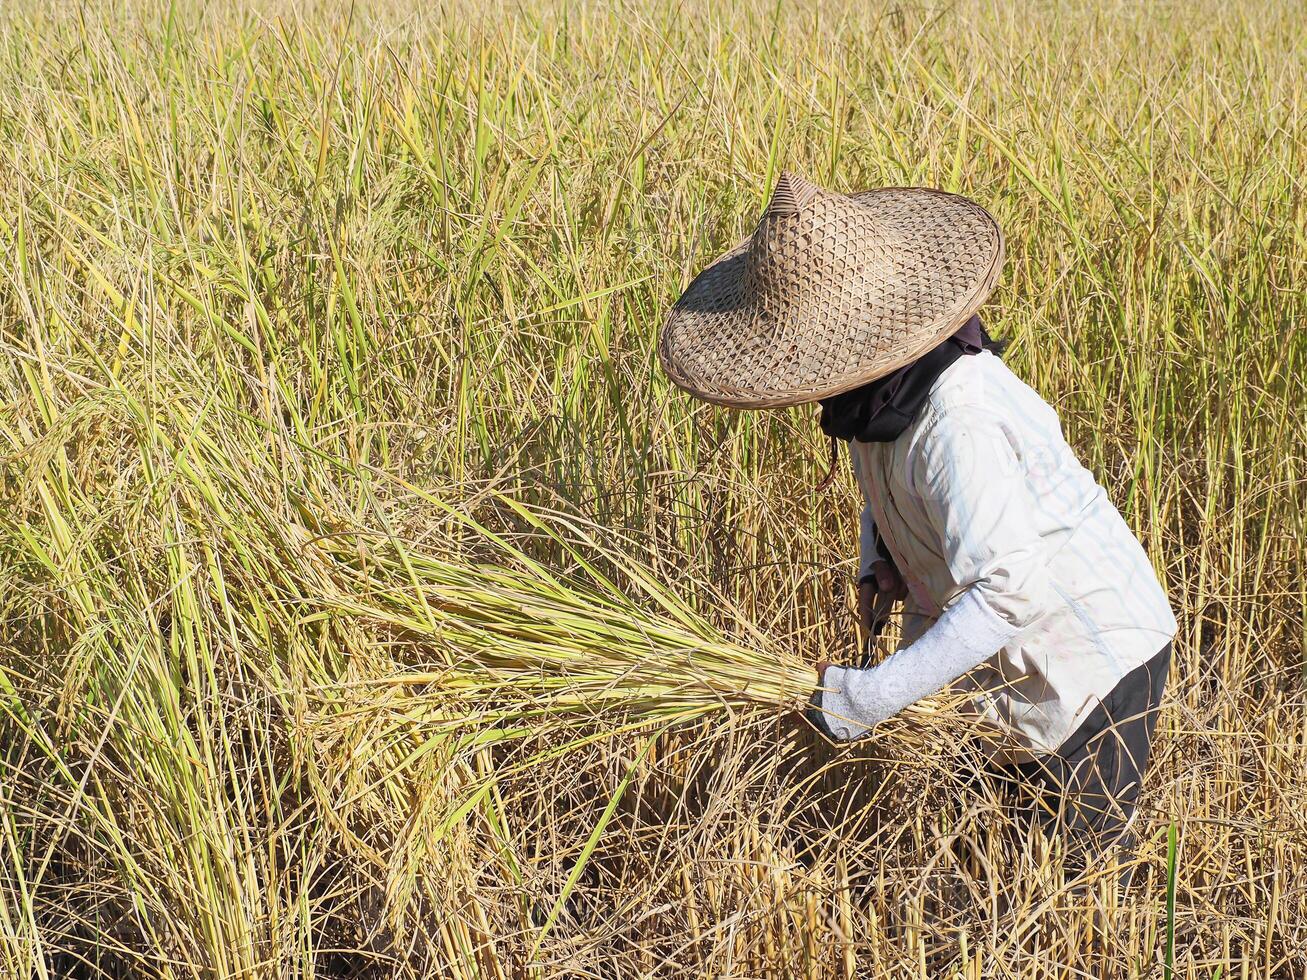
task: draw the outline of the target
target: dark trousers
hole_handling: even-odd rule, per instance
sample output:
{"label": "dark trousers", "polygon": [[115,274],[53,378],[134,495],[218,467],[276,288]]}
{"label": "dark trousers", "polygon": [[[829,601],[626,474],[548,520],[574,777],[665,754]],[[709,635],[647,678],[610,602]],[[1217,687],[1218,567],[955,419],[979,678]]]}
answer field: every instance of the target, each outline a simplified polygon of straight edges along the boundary
{"label": "dark trousers", "polygon": [[1168,674],[1172,648],[1169,642],[1157,655],[1125,676],[1056,752],[1029,762],[996,768],[992,773],[1019,802],[1032,808],[1044,828],[1066,833],[1070,843],[1078,848],[1100,849],[1119,841],[1134,812],[1149,757],[1160,701]]}

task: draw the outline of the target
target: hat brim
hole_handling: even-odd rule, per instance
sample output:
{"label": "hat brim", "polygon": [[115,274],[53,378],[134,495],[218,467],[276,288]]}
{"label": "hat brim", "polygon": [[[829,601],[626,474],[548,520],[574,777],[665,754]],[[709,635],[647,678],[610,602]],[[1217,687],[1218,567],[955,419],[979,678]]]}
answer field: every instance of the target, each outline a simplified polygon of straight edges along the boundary
{"label": "hat brim", "polygon": [[909,364],[961,327],[984,303],[998,281],[1004,251],[1002,231],[985,208],[959,195],[926,188],[883,188],[850,195],[845,199],[872,211],[885,240],[861,244],[853,283],[800,280],[791,303],[762,305],[750,294],[746,266],[752,234],[705,268],[678,299],[663,328],[659,344],[659,360],[673,383],[700,399],[735,408],[778,408],[809,403],[849,391]]}

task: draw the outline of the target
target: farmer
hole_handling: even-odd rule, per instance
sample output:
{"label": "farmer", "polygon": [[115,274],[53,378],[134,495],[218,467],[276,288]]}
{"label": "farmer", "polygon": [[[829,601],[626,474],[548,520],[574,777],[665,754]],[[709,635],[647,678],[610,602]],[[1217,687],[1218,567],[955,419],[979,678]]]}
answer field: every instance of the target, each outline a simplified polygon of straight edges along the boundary
{"label": "farmer", "polygon": [[836,447],[846,442],[863,499],[858,595],[861,626],[874,635],[893,601],[905,601],[900,649],[875,667],[821,666],[809,717],[833,741],[855,740],[908,705],[952,685],[972,693],[971,708],[987,731],[992,774],[1021,787],[1048,825],[1062,827],[1079,847],[1101,849],[1121,838],[1134,811],[1168,668],[1176,622],[1148,558],[1102,488],[1067,447],[1054,410],[1009,370],[976,315],[1000,275],[1003,237],[992,215],[964,197],[922,188],[886,188],[844,197],[785,172],[754,233],[699,274],[673,308],[660,337],[660,363],[677,386],[706,401],[741,408],[775,408],[819,402],[821,426]]}

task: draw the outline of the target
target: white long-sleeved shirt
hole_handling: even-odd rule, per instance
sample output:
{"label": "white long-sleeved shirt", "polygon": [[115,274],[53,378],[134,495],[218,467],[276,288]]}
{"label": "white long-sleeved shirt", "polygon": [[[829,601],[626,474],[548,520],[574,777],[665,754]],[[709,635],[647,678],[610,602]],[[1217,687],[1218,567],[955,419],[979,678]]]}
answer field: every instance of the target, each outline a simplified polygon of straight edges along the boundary
{"label": "white long-sleeved shirt", "polygon": [[955,681],[972,692],[975,711],[1010,736],[994,752],[1011,762],[1054,751],[1127,673],[1153,656],[1175,635],[1176,622],[1147,555],[1102,489],[1065,443],[1055,411],[989,352],[959,359],[942,373],[914,421],[894,443],[852,443],[853,466],[866,502],[861,531],[863,574],[877,558],[874,542],[877,529],[909,588],[901,649],[872,669],[829,668],[819,704],[841,737],[854,737],[908,704]]}

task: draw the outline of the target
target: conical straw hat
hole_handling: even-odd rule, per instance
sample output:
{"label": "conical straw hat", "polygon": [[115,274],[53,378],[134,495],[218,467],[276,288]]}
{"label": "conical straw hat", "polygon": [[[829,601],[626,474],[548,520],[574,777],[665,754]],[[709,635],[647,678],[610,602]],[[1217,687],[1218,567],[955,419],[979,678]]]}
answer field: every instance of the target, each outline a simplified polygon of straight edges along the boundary
{"label": "conical straw hat", "polygon": [[738,408],[782,407],[815,401],[858,387],[908,364],[957,330],[979,308],[996,284],[1002,262],[1003,240],[999,225],[985,209],[961,196],[924,188],[888,188],[847,195],[832,193],[788,172],[781,174],[771,200],[754,233],[702,271],[675,304],[663,328],[659,346],[660,361],[673,383],[701,399]]}

